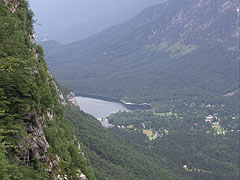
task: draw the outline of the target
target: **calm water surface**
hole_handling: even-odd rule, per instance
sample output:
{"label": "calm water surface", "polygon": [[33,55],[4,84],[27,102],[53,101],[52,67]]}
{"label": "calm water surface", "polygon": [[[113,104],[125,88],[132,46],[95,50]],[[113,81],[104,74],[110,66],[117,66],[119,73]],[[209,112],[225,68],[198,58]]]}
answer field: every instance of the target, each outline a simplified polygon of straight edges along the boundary
{"label": "calm water surface", "polygon": [[78,105],[80,106],[81,110],[90,114],[99,119],[100,118],[105,118],[111,114],[116,112],[123,111],[130,111],[124,105],[119,103],[107,101],[91,98],[83,97],[80,96],[76,97]]}

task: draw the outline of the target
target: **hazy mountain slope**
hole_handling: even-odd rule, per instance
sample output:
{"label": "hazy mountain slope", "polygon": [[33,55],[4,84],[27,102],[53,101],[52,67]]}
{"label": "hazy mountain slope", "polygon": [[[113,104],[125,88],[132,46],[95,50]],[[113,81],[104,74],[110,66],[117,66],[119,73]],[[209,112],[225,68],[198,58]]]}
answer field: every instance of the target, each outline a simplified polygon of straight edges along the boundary
{"label": "hazy mountain slope", "polygon": [[[54,1],[48,2],[40,1],[42,2],[37,2],[32,0],[31,3],[32,7],[36,12],[38,23],[36,24],[37,34],[37,40],[42,41],[43,39],[54,40],[63,43],[68,43],[83,39],[103,30],[107,28],[121,23],[130,19],[146,7],[163,2],[164,0],[124,0],[120,1],[114,0],[109,0],[101,1],[93,0],[85,2],[79,1],[62,1],[58,3]],[[62,11],[65,11],[64,16]],[[41,26],[38,25],[40,22]]]}
{"label": "hazy mountain slope", "polygon": [[228,92],[232,92],[238,89],[238,83],[237,36],[237,0],[222,0],[218,1],[210,0],[203,1],[197,0],[186,0],[182,1],[172,0],[163,4],[150,7],[145,10],[131,20],[121,25],[110,28],[85,40],[57,48],[52,51],[49,49],[46,57],[52,71],[58,80],[69,87],[73,88],[75,92],[80,92],[97,94],[122,98],[127,100],[143,102],[144,101],[157,101],[165,99],[186,98],[200,97],[201,99],[216,96],[221,97]]}
{"label": "hazy mountain slope", "polygon": [[46,63],[43,57],[44,56],[42,48],[35,43],[33,27],[33,14],[28,8],[28,3],[24,0],[1,0],[0,3],[0,180],[18,180],[25,179],[29,180],[36,179],[40,180],[53,179],[96,179],[88,163],[87,159],[79,145],[79,140],[74,136],[72,127],[64,116],[63,107],[65,100],[61,99],[62,95],[53,79],[52,75],[50,74]]}

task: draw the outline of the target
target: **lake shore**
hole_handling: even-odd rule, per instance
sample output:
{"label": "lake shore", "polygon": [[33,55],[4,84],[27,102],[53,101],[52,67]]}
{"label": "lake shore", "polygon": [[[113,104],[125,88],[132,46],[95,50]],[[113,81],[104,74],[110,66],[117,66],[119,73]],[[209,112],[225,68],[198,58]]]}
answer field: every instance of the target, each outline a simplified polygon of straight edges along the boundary
{"label": "lake shore", "polygon": [[129,102],[125,102],[124,100],[120,100],[114,97],[109,97],[96,95],[92,94],[84,93],[76,93],[75,92],[76,96],[80,96],[88,98],[92,98],[101,100],[113,102],[122,104],[123,105],[127,108],[131,110],[148,110],[153,109],[151,105],[151,104],[146,103],[138,104],[133,103]]}

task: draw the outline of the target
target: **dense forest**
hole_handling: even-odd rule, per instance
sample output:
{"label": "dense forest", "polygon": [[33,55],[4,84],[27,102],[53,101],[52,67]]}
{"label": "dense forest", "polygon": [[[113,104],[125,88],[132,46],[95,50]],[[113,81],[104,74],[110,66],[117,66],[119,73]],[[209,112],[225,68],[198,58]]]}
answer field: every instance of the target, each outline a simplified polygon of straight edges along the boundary
{"label": "dense forest", "polygon": [[25,0],[13,1],[6,1],[0,1],[0,179],[4,180],[41,179],[60,179],[66,177],[73,179],[79,179],[81,175],[89,179],[96,179],[87,161],[87,157],[83,156],[80,148],[78,148],[79,140],[74,136],[72,127],[64,116],[64,111],[58,94],[56,85],[49,71],[46,63],[43,57],[44,56],[42,48],[35,44],[33,30],[33,12],[28,8],[28,4]]}
{"label": "dense forest", "polygon": [[79,110],[79,108],[72,105],[69,105],[66,109],[65,113],[67,117],[75,128],[76,136],[79,137],[86,148],[86,152],[88,153],[93,169],[97,179],[102,180],[117,180],[124,179],[128,180],[137,179],[141,180],[150,179],[170,179],[185,179],[182,175],[175,172],[175,168],[168,165],[167,161],[162,158],[157,156],[150,152],[148,148],[129,141],[127,138],[121,137],[115,133],[103,127],[100,122],[93,117]]}
{"label": "dense forest", "polygon": [[239,157],[239,143],[239,113],[230,112],[222,107],[211,107],[205,106],[199,107],[192,104],[178,107],[176,103],[174,108],[163,107],[148,111],[120,112],[107,117],[110,123],[116,126],[111,130],[135,143],[142,145],[149,148],[151,152],[159,157],[166,158],[172,167],[178,167],[178,171],[185,169],[189,176],[193,177],[193,179],[238,179],[239,175]]}

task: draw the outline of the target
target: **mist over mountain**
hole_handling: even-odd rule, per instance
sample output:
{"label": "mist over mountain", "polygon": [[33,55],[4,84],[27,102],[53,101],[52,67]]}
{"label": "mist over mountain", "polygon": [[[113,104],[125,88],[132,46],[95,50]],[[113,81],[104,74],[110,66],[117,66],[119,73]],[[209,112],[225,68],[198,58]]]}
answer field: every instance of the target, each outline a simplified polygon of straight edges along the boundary
{"label": "mist over mountain", "polygon": [[84,0],[56,1],[57,0],[49,1],[44,0],[40,1],[34,0],[30,0],[30,4],[36,15],[37,23],[35,27],[37,34],[37,41],[48,40],[54,40],[58,41],[62,43],[67,43],[75,41],[80,40],[109,27],[113,25],[119,24],[131,18],[146,7],[163,2],[164,0],[106,0],[100,1],[96,0],[82,1]]}

